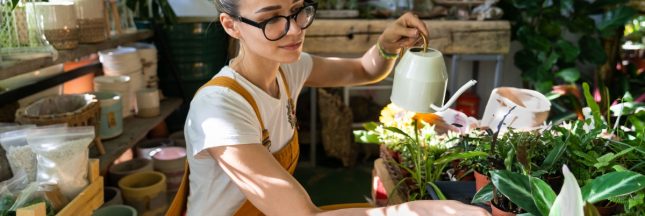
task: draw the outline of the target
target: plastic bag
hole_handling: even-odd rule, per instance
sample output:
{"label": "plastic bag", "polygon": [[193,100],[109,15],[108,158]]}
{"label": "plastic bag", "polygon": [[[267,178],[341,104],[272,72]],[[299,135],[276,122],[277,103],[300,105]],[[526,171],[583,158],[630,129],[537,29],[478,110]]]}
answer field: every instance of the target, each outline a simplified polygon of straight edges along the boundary
{"label": "plastic bag", "polygon": [[64,196],[71,200],[88,184],[87,179],[87,167],[89,155],[88,146],[93,140],[95,136],[94,127],[90,126],[84,127],[46,128],[29,129],[27,140],[32,149],[36,153],[38,162],[37,171],[37,182],[40,184],[57,184]]}
{"label": "plastic bag", "polygon": [[[36,173],[36,158],[30,147],[28,145],[26,139],[26,131],[30,128],[34,128],[36,125],[26,125],[10,128],[12,129],[4,128],[5,132],[0,132],[0,144],[6,153],[6,157],[8,161],[10,169],[13,173],[14,176],[24,173],[27,175],[29,182],[35,181]],[[4,171],[6,167],[2,167]]]}
{"label": "plastic bag", "polygon": [[8,215],[11,208],[14,203],[16,198],[16,194],[23,190],[28,184],[27,176],[23,173],[22,175],[16,175],[11,179],[1,182],[0,183],[0,216]]}

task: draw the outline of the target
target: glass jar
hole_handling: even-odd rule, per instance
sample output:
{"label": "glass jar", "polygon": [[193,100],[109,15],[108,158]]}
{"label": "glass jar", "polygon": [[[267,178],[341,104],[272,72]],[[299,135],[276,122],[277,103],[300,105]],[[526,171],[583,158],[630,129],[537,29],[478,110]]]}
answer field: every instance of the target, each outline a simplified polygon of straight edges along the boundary
{"label": "glass jar", "polygon": [[108,38],[108,27],[107,22],[105,18],[105,4],[103,0],[50,0],[50,2],[73,2],[75,5],[75,9],[77,17],[79,28],[80,29],[79,40],[80,43],[96,43],[104,41]]}

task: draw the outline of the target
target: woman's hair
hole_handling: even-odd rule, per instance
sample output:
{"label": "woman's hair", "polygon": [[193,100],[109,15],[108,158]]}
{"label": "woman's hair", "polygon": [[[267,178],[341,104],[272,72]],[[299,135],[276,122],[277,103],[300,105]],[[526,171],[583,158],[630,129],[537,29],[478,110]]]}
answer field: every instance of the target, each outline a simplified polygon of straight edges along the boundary
{"label": "woman's hair", "polygon": [[239,0],[214,0],[215,5],[217,9],[220,13],[225,13],[235,17],[239,16]]}

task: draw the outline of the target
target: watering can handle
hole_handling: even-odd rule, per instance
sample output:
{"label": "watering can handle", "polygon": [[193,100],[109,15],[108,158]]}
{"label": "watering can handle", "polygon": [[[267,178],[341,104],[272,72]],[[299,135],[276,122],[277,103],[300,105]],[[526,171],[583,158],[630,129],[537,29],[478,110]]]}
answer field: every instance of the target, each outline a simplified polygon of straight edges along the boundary
{"label": "watering can handle", "polygon": [[457,90],[453,96],[450,99],[443,107],[439,107],[433,104],[430,105],[431,108],[437,112],[445,111],[448,107],[452,106],[452,105],[461,94],[469,88],[475,85],[478,82],[475,80],[470,80]]}

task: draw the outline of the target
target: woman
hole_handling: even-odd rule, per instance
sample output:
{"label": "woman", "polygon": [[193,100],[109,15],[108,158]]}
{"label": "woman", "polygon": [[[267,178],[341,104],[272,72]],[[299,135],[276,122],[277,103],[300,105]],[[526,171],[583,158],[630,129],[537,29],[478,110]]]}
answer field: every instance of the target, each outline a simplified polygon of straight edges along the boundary
{"label": "woman", "polygon": [[338,215],[409,215],[414,212],[420,215],[488,215],[485,210],[453,201],[417,201],[384,208],[356,208],[324,212],[315,206],[304,189],[291,175],[297,161],[298,150],[294,100],[303,86],[330,87],[365,84],[377,82],[387,76],[395,62],[396,54],[401,48],[414,45],[420,34],[429,35],[425,25],[412,14],[405,14],[385,30],[379,38],[379,42],[360,58],[353,59],[323,58],[309,55],[301,51],[306,29],[314,19],[315,5],[303,0],[214,0],[220,12],[219,21],[229,35],[240,41],[240,54],[223,67],[216,77],[198,91],[192,101],[185,128],[190,176],[190,193],[187,206],[187,215],[253,215],[261,212],[267,215],[315,215],[319,214]]}

